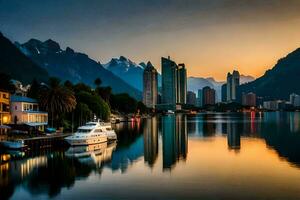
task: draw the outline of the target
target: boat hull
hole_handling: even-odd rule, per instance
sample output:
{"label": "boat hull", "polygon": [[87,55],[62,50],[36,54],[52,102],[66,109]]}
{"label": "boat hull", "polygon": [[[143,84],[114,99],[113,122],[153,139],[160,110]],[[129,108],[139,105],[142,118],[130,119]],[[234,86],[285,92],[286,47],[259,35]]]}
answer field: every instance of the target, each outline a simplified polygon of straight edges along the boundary
{"label": "boat hull", "polygon": [[5,147],[3,148],[12,149],[25,149],[27,146],[23,143],[20,141],[1,141],[1,146]]}
{"label": "boat hull", "polygon": [[69,138],[65,138],[66,141],[72,146],[82,146],[96,144],[107,142],[107,137],[95,137],[95,138],[79,139]]}

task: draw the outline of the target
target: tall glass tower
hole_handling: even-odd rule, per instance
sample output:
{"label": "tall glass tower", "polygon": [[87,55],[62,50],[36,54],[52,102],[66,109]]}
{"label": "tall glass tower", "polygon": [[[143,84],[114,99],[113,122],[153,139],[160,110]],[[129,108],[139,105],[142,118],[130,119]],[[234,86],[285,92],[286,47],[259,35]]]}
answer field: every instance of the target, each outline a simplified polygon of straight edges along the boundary
{"label": "tall glass tower", "polygon": [[177,70],[177,103],[180,104],[186,104],[187,102],[187,74],[185,66],[185,64],[181,63],[183,64],[179,64]]}
{"label": "tall glass tower", "polygon": [[163,104],[173,110],[174,110],[176,105],[177,89],[177,66],[175,62],[171,60],[170,59],[169,57],[167,58],[162,57],[161,59],[162,67],[162,104]]}

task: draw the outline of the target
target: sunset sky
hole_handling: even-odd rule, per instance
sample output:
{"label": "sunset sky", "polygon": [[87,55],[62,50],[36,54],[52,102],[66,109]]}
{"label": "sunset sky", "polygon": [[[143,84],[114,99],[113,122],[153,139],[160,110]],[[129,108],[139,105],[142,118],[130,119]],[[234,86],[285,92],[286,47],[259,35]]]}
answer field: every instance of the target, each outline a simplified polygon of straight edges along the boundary
{"label": "sunset sky", "polygon": [[227,72],[237,68],[242,74],[258,77],[275,64],[277,60],[300,46],[300,0],[146,0],[109,0],[105,1],[99,0],[59,0],[38,1],[28,0],[24,1],[18,0],[0,0],[0,31],[13,41],[18,41],[22,43],[32,38],[43,40],[50,38],[60,43],[63,48],[69,46],[76,51],[87,53],[91,57],[103,63],[108,62],[113,57],[126,56],[137,63],[150,60],[160,71],[160,57],[169,55],[178,63],[184,62],[188,69],[188,76],[214,77],[218,80],[224,80]]}

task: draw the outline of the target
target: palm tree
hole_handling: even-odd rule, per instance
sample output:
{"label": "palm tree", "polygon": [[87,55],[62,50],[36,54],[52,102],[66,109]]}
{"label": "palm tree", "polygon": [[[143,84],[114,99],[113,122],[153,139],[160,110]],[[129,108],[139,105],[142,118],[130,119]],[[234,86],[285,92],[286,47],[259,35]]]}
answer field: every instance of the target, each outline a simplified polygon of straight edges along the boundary
{"label": "palm tree", "polygon": [[49,87],[47,87],[41,91],[40,99],[40,103],[41,107],[45,109],[50,115],[51,113],[52,126],[53,128],[53,121],[58,118],[59,114],[67,113],[72,111],[75,109],[76,105],[76,99],[72,91],[68,89],[60,84],[60,80],[56,78],[50,78],[49,81]]}
{"label": "palm tree", "polygon": [[101,83],[102,85],[102,80],[100,78],[96,78],[94,82],[94,85],[95,83],[96,87],[100,87]]}

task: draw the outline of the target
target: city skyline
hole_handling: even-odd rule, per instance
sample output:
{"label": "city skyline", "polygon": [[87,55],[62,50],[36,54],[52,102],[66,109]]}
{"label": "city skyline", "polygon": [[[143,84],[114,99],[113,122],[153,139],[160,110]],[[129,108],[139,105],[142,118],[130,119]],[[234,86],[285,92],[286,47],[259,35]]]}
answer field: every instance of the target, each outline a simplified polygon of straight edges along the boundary
{"label": "city skyline", "polygon": [[[170,56],[180,63],[184,62],[188,70],[188,76],[207,77],[213,77],[219,80],[225,80],[227,71],[238,70],[242,74],[257,77],[263,75],[266,70],[274,66],[277,60],[300,46],[300,41],[298,36],[300,15],[298,11],[300,7],[300,2],[295,0],[284,1],[280,0],[255,1],[207,0],[182,2],[178,1],[158,1],[154,0],[146,2],[131,0],[125,2],[111,1],[47,1],[40,2],[31,0],[26,2],[14,1],[0,1],[0,20],[4,22],[0,26],[0,30],[13,41],[25,42],[32,38],[36,38],[41,40],[52,39],[59,42],[63,48],[69,46],[79,52],[86,53],[92,58],[106,64],[113,57],[126,56],[137,63],[151,61],[156,68],[161,71],[160,56]],[[63,8],[68,8],[68,12]]]}

